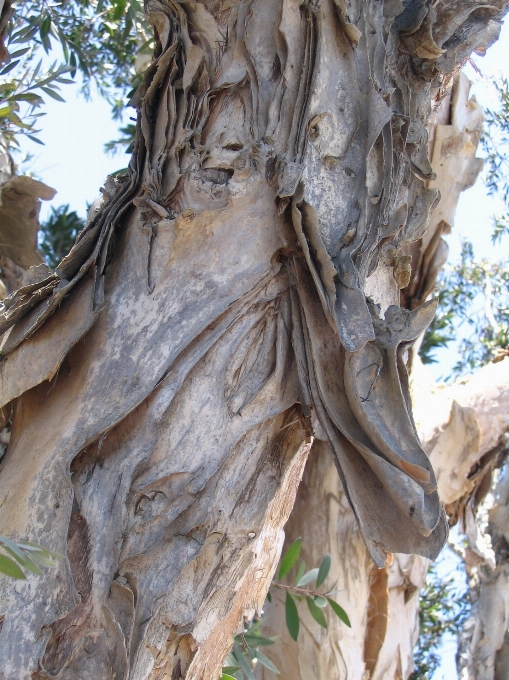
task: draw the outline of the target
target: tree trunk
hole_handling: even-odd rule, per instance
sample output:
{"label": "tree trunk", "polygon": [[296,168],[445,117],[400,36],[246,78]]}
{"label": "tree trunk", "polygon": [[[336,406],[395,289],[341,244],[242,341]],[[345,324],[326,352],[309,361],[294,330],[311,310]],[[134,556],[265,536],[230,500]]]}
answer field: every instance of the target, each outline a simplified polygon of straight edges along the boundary
{"label": "tree trunk", "polygon": [[[379,572],[364,554],[353,516],[338,480],[331,476],[324,442],[315,442],[286,532],[289,542],[302,535],[306,564],[317,564],[326,552],[330,552],[335,573],[330,576],[331,583],[338,579],[339,601],[351,617],[352,629],[348,630],[332,613],[328,617],[328,631],[321,630],[306,611],[303,615],[307,623],[296,646],[285,631],[282,641],[268,652],[285,677],[302,680],[310,677],[331,680],[347,678],[407,679],[413,670],[413,650],[418,634],[418,592],[423,586],[430,560],[414,555],[395,554],[392,562]],[[504,414],[508,368],[505,364],[484,368],[476,377],[447,388],[437,386],[418,358],[414,355],[412,377],[415,421],[423,444],[437,473],[440,497],[445,502],[451,524],[455,524],[466,508],[473,513],[468,503],[491,475],[496,459],[492,453],[498,449],[509,426]],[[474,99],[469,99],[470,82],[460,73],[438,108],[432,113],[428,127],[432,165],[437,177],[432,184],[441,191],[442,200],[431,216],[429,228],[422,239],[406,247],[405,252],[412,257],[412,272],[402,293],[403,302],[409,309],[423,304],[434,289],[437,276],[447,257],[447,244],[442,235],[450,232],[460,192],[472,186],[482,167],[482,161],[475,156],[482,130],[483,114]],[[271,604],[266,605],[265,634],[281,635],[284,628],[284,599],[276,593]],[[396,302],[377,281],[378,270],[368,283],[370,293],[384,308]],[[475,526],[472,515],[469,525]]]}
{"label": "tree trunk", "polygon": [[[12,412],[12,437],[0,471],[0,533],[36,541],[66,555],[59,568],[15,585],[1,583],[3,625],[0,634],[3,678],[216,678],[235,630],[261,606],[281,549],[283,526],[290,511],[315,428],[328,440],[363,540],[352,552],[377,564],[367,591],[373,629],[380,638],[384,613],[373,593],[384,595],[390,553],[414,553],[433,560],[446,540],[447,529],[434,474],[412,423],[405,354],[433,318],[434,302],[409,310],[393,305],[384,314],[366,296],[375,281],[380,301],[392,300],[405,279],[404,245],[422,239],[438,197],[429,160],[426,128],[432,97],[473,48],[482,50],[495,39],[508,2],[420,2],[257,0],[240,4],[147,0],[146,9],[156,34],[155,58],[136,97],[138,132],[128,176],[107,184],[75,246],[53,273],[35,271],[30,283],[8,297],[0,319],[2,404]],[[366,647],[372,665],[378,643]]]}

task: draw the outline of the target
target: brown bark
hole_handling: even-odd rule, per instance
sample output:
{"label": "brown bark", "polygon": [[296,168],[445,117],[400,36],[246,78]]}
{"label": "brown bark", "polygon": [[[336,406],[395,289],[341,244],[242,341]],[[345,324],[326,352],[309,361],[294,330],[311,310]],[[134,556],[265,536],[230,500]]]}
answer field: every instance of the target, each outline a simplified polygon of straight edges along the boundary
{"label": "brown bark", "polygon": [[[287,530],[288,540],[302,535],[308,564],[316,564],[327,551],[331,553],[339,582],[348,584],[337,598],[349,614],[354,613],[351,632],[331,613],[328,617],[329,631],[325,634],[311,618],[302,633],[298,651],[286,631],[282,643],[268,651],[285,678],[306,679],[377,678],[381,680],[408,678],[413,669],[413,650],[418,634],[418,592],[422,588],[430,561],[420,557],[395,554],[393,563],[378,576],[363,555],[351,558],[356,537],[341,531],[325,533],[319,527],[338,524],[349,526],[354,517],[339,517],[327,498],[344,498],[340,484],[331,477],[326,465],[320,462],[325,453],[317,451],[315,443]],[[506,364],[491,365],[469,380],[450,387],[438,386],[415,356],[412,373],[414,416],[421,439],[437,473],[440,497],[447,503],[451,521],[455,523],[487,474],[490,478],[495,460],[491,454],[500,444],[506,430],[505,410],[507,374]],[[475,155],[482,129],[483,116],[478,104],[469,98],[470,81],[461,73],[429,121],[430,153],[437,179],[432,182],[440,191],[443,198],[431,216],[429,229],[423,238],[405,249],[412,257],[412,278],[402,295],[409,308],[420,305],[433,289],[444,259],[442,234],[452,228],[460,191],[470,187],[483,164]],[[368,282],[370,293],[384,308],[395,302],[396,291],[388,288],[385,268],[382,264]],[[283,602],[276,597],[275,605],[267,605],[266,634],[281,634],[285,627]],[[319,495],[316,490],[323,487],[325,496]],[[454,140],[447,148],[443,140]]]}
{"label": "brown bark", "polygon": [[[439,193],[433,187],[425,125],[443,74],[452,72],[471,50],[493,40],[508,2],[499,0],[479,15],[480,2],[323,2],[179,3],[169,0],[149,0],[146,7],[156,33],[155,59],[138,94],[138,135],[128,177],[108,183],[76,245],[55,270],[9,297],[0,318],[2,403],[12,405],[12,437],[0,471],[1,532],[39,542],[67,555],[58,569],[1,592],[4,616],[0,639],[3,677],[211,678],[218,672],[232,631],[260,605],[278,558],[280,543],[268,550],[270,536],[277,537],[291,507],[314,424],[319,422],[333,453],[366,548],[357,547],[382,567],[392,551],[436,557],[446,537],[445,516],[437,494],[435,476],[413,426],[407,382],[405,354],[433,317],[433,302],[409,311],[393,304],[381,313],[366,294],[372,272],[388,299],[406,279],[403,245],[422,238]],[[377,620],[386,622],[372,595],[373,629],[382,638]],[[77,308],[83,309],[80,327],[67,321]],[[384,590],[375,576],[365,595]],[[372,665],[375,646],[366,643]]]}

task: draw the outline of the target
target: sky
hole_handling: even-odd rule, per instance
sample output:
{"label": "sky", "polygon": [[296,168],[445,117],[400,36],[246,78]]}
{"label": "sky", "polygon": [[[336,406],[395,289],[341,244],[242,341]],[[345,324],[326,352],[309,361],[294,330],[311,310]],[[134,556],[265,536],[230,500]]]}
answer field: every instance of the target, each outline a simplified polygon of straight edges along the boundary
{"label": "sky", "polygon": [[[25,139],[22,144],[23,151],[35,154],[28,168],[58,192],[52,202],[43,204],[40,217],[44,220],[51,206],[66,204],[85,217],[86,206],[96,198],[107,175],[127,165],[128,156],[122,153],[112,156],[105,154],[104,144],[118,137],[119,123],[111,120],[109,105],[97,95],[87,102],[79,93],[79,86],[66,86],[62,93],[66,100],[66,105],[49,99],[46,107],[47,115],[40,120],[40,138],[45,144],[44,148]],[[501,208],[496,198],[489,196],[481,177],[474,187],[461,194],[453,231],[448,238],[450,249],[450,262],[458,259],[462,238],[472,241],[477,256],[494,260],[509,257],[508,239],[495,247],[491,243],[493,215]],[[490,78],[509,74],[509,20],[503,28],[499,42],[492,46],[485,57],[473,57],[481,76],[468,64],[464,70],[473,83],[471,92],[483,108],[496,107],[497,101]],[[454,658],[456,651],[455,639],[447,638],[441,648],[442,663],[433,680],[453,680],[457,677]],[[430,367],[435,379],[448,374],[457,360],[457,347],[453,344],[448,348],[437,351],[438,363]],[[446,550],[439,560],[439,568],[445,572],[458,569],[454,559]],[[127,110],[126,119],[135,112]]]}
{"label": "sky", "polygon": [[[119,122],[111,119],[110,105],[93,91],[91,101],[86,101],[79,91],[79,85],[62,86],[61,94],[67,102],[65,104],[47,97],[44,109],[47,113],[39,122],[40,133],[36,136],[44,143],[43,147],[26,138],[21,140],[22,152],[33,154],[33,159],[22,168],[29,170],[48,185],[57,190],[57,194],[51,202],[44,202],[41,211],[42,222],[52,206],[57,207],[66,203],[81,216],[85,217],[87,204],[92,203],[99,194],[99,188],[103,185],[107,175],[127,166],[129,158],[127,154],[121,153],[112,156],[104,153],[104,143],[119,138]],[[127,117],[136,113],[127,109]]]}
{"label": "sky", "polygon": [[[509,258],[509,238],[502,239],[497,245],[493,245],[491,239],[494,215],[503,211],[501,200],[494,196],[489,196],[484,182],[485,172],[482,172],[474,186],[461,194],[456,214],[452,233],[446,237],[450,248],[449,263],[455,263],[459,258],[462,240],[469,240],[473,245],[476,258],[485,258],[492,261]],[[509,19],[503,27],[499,41],[490,48],[484,57],[473,55],[472,59],[477,69],[468,63],[463,70],[472,82],[471,95],[475,97],[483,109],[489,108],[496,109],[498,104],[495,88],[491,82],[492,78],[509,77]],[[447,348],[440,348],[435,351],[436,364],[429,365],[430,370],[436,380],[440,380],[450,375],[454,366],[458,360],[458,346],[459,336],[457,342],[451,342]],[[483,150],[479,148],[476,155],[483,157]],[[479,300],[479,306],[484,307],[484,300]],[[467,332],[466,325],[463,330]]]}

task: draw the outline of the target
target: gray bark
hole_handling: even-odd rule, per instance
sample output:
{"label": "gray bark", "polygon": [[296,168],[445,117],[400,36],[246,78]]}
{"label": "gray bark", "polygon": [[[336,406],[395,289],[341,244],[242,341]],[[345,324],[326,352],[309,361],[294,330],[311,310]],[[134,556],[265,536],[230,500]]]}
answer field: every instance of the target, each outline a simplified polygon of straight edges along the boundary
{"label": "gray bark", "polygon": [[215,678],[241,619],[260,607],[278,558],[282,536],[317,421],[326,435],[368,553],[385,571],[388,552],[413,553],[435,558],[448,533],[433,470],[419,442],[411,413],[405,354],[430,322],[435,304],[427,303],[411,311],[391,304],[384,316],[366,295],[373,272],[387,297],[404,282],[404,245],[422,238],[438,196],[429,160],[426,123],[443,75],[451,73],[474,48],[481,50],[495,38],[508,2],[497,0],[487,9],[478,2],[300,2],[289,0],[215,4],[150,0],[145,7],[156,31],[156,53],[136,100],[139,111],[137,140],[127,179],[108,182],[74,248],[53,273],[38,277],[9,297],[0,316],[2,404],[12,411],[12,437],[0,470],[0,533],[34,540],[67,555],[58,569],[13,587],[0,584],[2,671],[5,678]]}

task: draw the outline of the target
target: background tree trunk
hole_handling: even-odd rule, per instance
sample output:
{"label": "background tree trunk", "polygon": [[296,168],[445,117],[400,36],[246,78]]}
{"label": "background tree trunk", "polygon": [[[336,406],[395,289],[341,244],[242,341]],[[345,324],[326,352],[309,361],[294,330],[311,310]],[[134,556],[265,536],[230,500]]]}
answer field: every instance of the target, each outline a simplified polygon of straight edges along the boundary
{"label": "background tree trunk", "polygon": [[[428,282],[439,255],[423,238],[438,195],[428,157],[427,123],[433,97],[474,48],[482,51],[496,38],[508,1],[497,0],[479,14],[480,2],[331,1],[263,0],[231,5],[150,0],[145,4],[156,34],[155,59],[135,100],[139,110],[137,139],[127,178],[108,181],[73,249],[53,273],[32,270],[31,282],[8,297],[0,319],[2,402],[12,412],[12,437],[0,471],[0,533],[34,540],[67,555],[57,569],[13,587],[0,584],[3,622],[0,634],[3,678],[216,678],[234,632],[262,603],[280,552],[282,533],[316,429],[328,438],[360,531],[341,528],[364,572],[355,588],[366,603],[357,624],[366,626],[361,655],[376,674],[387,643],[388,591],[410,593],[424,571],[418,558],[405,557],[396,580],[390,578],[388,553],[405,551],[435,558],[446,537],[445,517],[437,495],[434,474],[416,436],[409,408],[405,353],[431,320],[433,305],[397,307],[398,290],[409,281],[407,244],[418,241]],[[336,480],[330,495],[340,514],[345,506]],[[387,312],[383,319],[365,294],[375,295]],[[347,588],[355,587],[349,566],[340,572]],[[328,466],[320,443],[320,461],[310,478]],[[362,658],[350,644],[346,659]],[[381,570],[368,567],[368,552]]]}

